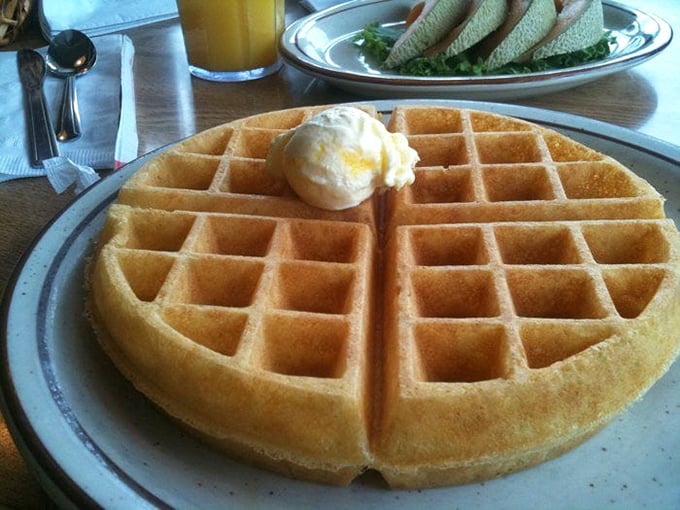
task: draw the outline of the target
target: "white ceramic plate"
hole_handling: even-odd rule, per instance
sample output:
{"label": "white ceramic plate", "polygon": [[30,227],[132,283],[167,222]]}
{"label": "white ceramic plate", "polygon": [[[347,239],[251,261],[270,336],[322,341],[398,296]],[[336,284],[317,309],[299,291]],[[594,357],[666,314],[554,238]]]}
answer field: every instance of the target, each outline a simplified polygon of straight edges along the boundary
{"label": "white ceramic plate", "polygon": [[[641,506],[652,508],[677,508],[680,500],[680,363],[676,363],[645,397],[593,438],[566,455],[532,469],[486,483],[424,491],[390,491],[375,477],[367,476],[345,488],[334,488],[291,480],[235,462],[189,436],[128,384],[101,352],[83,314],[83,277],[86,260],[101,226],[106,208],[123,182],[154,154],[149,154],[96,184],[73,202],[38,237],[9,284],[0,319],[0,381],[5,418],[24,455],[41,475],[44,484],[57,501],[116,508],[172,507],[177,508],[257,507],[262,508],[430,508],[594,508]],[[437,104],[489,110],[543,123],[620,159],[668,196],[668,215],[680,222],[680,148],[620,128],[574,116],[535,109],[500,104],[441,101]],[[373,103],[387,115],[396,102],[382,101]]]}
{"label": "white ceramic plate", "polygon": [[355,0],[312,14],[291,24],[283,35],[280,47],[282,55],[288,63],[308,74],[327,81],[340,88],[353,93],[374,98],[436,97],[453,99],[500,100],[532,96],[567,89],[640,64],[656,55],[668,45],[672,37],[672,30],[668,23],[657,17],[615,2],[607,1],[603,2],[605,28],[613,33],[617,41],[610,56],[602,60],[566,69],[517,75],[492,75],[480,77],[416,77],[400,75],[380,68],[364,58],[352,41],[368,23],[377,22],[387,26],[399,26],[403,23],[414,0]]}

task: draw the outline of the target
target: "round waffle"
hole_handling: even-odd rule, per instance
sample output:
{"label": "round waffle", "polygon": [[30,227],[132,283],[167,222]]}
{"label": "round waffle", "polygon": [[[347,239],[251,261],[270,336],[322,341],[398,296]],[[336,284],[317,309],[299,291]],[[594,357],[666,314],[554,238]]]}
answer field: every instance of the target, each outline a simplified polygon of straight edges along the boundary
{"label": "round waffle", "polygon": [[305,204],[264,169],[269,144],[276,135],[299,124],[324,107],[276,111],[239,120],[190,137],[149,162],[122,187],[117,202],[111,206],[90,269],[90,310],[100,343],[122,373],[153,402],[200,435],[235,456],[293,477],[345,485],[366,469],[377,469],[392,487],[428,487],[481,480],[522,469],[558,455],[589,437],[643,394],[668,368],[680,349],[680,237],[674,223],[664,216],[662,196],[623,165],[554,131],[524,121],[480,111],[429,106],[401,106],[392,111],[388,128],[405,134],[420,157],[413,186],[379,195],[347,211],[324,211]]}

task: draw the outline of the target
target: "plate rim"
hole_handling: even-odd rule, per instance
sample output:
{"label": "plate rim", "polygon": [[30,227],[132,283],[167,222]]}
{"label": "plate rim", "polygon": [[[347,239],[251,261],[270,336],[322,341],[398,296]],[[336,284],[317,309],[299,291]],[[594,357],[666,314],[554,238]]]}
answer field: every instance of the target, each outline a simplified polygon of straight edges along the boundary
{"label": "plate rim", "polygon": [[[9,429],[22,454],[29,462],[33,470],[38,472],[40,481],[51,496],[61,503],[82,505],[87,507],[99,504],[94,496],[78,484],[77,477],[64,471],[54,459],[52,449],[41,440],[21,402],[12,377],[8,353],[10,336],[8,328],[12,304],[17,292],[21,292],[17,286],[25,271],[30,270],[28,263],[32,254],[49,233],[58,228],[61,221],[68,215],[77,215],[79,226],[98,214],[94,210],[103,208],[114,199],[119,188],[128,177],[150,159],[171,147],[179,140],[143,155],[102,179],[76,197],[51,219],[28,246],[7,283],[0,307],[0,408],[3,412]],[[345,104],[373,104],[380,111],[390,111],[395,105],[410,104],[427,104],[484,110],[525,119],[551,127],[563,127],[620,144],[665,161],[680,168],[680,147],[637,131],[581,116],[534,107],[489,102],[421,99],[417,100],[397,100],[359,101]],[[161,507],[169,505],[142,486],[142,491],[135,491],[142,499],[141,503]],[[77,206],[88,200],[94,202],[93,206],[83,212],[76,212]],[[74,235],[72,230],[62,243],[53,248],[56,253],[64,250],[64,243]],[[55,260],[51,266],[62,263]]]}
{"label": "plate rim", "polygon": [[560,79],[593,79],[640,64],[656,56],[669,45],[673,37],[673,28],[664,20],[657,16],[612,0],[602,0],[603,7],[623,11],[637,20],[652,21],[658,28],[657,33],[648,44],[631,53],[613,58],[563,69],[514,75],[460,76],[423,77],[387,74],[376,75],[349,70],[335,69],[307,55],[297,44],[300,32],[315,24],[317,20],[341,15],[349,9],[360,8],[391,0],[351,0],[306,16],[293,22],[284,32],[279,45],[281,54],[285,61],[300,70],[323,79],[359,86],[376,86],[394,89],[420,90],[423,94],[431,90],[472,90],[484,87],[499,90],[521,86],[525,84],[534,86],[553,82]]}
{"label": "plate rim", "polygon": [[[7,282],[0,301],[0,411],[16,447],[32,473],[36,475],[41,486],[60,507],[93,508],[100,506],[95,497],[82,488],[55,459],[53,454],[37,432],[22,403],[12,378],[8,351],[9,333],[8,328],[12,304],[17,290],[17,286],[30,261],[31,256],[49,233],[56,229],[65,216],[73,213],[75,207],[88,200],[105,187],[111,187],[78,221],[78,228],[68,232],[63,241],[54,251],[56,255],[63,251],[76,231],[87,224],[114,200],[121,186],[129,176],[126,175],[137,166],[169,148],[173,143],[158,148],[127,163],[93,184],[74,197],[58,211],[34,237],[22,254]],[[151,502],[158,508],[171,508],[133,481],[128,485],[136,494],[144,495],[144,501]],[[55,257],[41,282],[50,281],[53,267],[61,264],[63,258]],[[43,282],[40,295],[49,294]],[[40,302],[36,302],[36,309],[44,305]],[[66,418],[62,411],[61,417]],[[116,185],[115,180],[121,181]]]}

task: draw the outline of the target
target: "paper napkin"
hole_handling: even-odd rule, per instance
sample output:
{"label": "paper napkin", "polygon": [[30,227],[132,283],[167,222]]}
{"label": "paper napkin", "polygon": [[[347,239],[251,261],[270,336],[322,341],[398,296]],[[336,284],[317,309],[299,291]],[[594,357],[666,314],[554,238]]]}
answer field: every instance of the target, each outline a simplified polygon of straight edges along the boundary
{"label": "paper napkin", "polygon": [[[77,29],[86,33],[91,36],[107,34],[147,24],[174,18],[178,16],[176,0],[91,0],[84,2],[65,2],[61,0],[42,0],[38,5],[38,16],[42,32],[48,40],[64,29]],[[348,0],[300,0],[300,4],[308,10],[314,12],[342,3]]]}
{"label": "paper napkin", "polygon": [[176,0],[96,0],[80,1],[42,0],[39,4],[38,16],[42,32],[48,40],[60,32],[67,29],[77,29],[91,36],[95,36],[119,31],[150,23],[171,19],[178,16]]}
{"label": "paper napkin", "polygon": [[[74,181],[78,188],[87,186],[96,176],[90,169],[108,169],[115,168],[137,157],[138,140],[136,124],[132,70],[134,48],[128,36],[117,34],[93,38],[97,51],[97,61],[92,70],[76,79],[76,86],[81,118],[82,135],[78,139],[57,144],[62,158],[56,158],[43,168],[31,168],[28,158],[28,137],[24,95],[18,75],[16,52],[0,52],[0,88],[3,92],[3,107],[0,111],[0,183],[7,180],[24,177],[48,176],[57,191],[61,191]],[[44,93],[53,124],[55,124],[65,81],[47,74],[44,84]],[[73,163],[75,167],[67,165],[66,159]],[[45,47],[40,52],[45,54]]]}

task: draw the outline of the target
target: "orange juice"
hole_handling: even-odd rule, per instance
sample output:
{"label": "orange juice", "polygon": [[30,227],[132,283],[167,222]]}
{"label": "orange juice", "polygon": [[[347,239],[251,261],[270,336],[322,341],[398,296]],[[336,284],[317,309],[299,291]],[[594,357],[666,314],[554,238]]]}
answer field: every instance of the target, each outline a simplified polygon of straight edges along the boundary
{"label": "orange juice", "polygon": [[189,64],[207,71],[218,72],[239,72],[269,67],[277,64],[278,58],[277,45],[284,28],[284,10],[285,0],[177,0],[178,8],[181,20]]}

